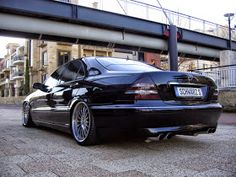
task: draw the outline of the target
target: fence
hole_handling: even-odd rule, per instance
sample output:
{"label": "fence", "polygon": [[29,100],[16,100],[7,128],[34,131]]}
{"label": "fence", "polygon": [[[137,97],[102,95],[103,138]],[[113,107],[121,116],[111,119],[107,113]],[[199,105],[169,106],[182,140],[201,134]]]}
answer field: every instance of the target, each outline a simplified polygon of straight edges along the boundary
{"label": "fence", "polygon": [[202,75],[210,77],[214,80],[217,85],[219,89],[232,88],[236,88],[236,65],[225,65],[227,66],[223,66],[207,68],[202,69],[192,70],[192,72],[196,72],[202,74]]}

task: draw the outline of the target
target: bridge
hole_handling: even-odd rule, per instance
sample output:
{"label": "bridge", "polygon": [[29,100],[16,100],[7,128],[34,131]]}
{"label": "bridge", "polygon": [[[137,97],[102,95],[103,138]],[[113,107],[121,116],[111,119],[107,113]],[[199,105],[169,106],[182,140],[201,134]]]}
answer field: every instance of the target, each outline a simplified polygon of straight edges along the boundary
{"label": "bridge", "polygon": [[[140,51],[145,51],[159,53],[168,53],[168,47],[167,41],[168,35],[168,25],[143,19],[123,15],[91,8],[56,1],[44,0],[0,0],[0,35],[5,36],[23,37],[33,39],[60,41],[80,44],[97,45],[112,48],[122,48]],[[220,51],[228,49],[228,40],[226,39],[182,28],[178,28],[178,55],[195,58],[219,61],[220,55]],[[232,41],[232,50],[236,50],[236,42]]]}

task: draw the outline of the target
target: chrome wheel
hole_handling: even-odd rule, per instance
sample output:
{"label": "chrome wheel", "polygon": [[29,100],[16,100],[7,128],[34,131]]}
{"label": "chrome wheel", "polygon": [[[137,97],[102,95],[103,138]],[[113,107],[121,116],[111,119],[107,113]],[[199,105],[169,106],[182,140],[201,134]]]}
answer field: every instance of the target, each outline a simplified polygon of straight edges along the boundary
{"label": "chrome wheel", "polygon": [[74,109],[73,115],[72,118],[72,132],[74,136],[75,139],[79,142],[84,142],[88,137],[90,132],[91,126],[91,115],[88,106],[83,102],[79,102]]}

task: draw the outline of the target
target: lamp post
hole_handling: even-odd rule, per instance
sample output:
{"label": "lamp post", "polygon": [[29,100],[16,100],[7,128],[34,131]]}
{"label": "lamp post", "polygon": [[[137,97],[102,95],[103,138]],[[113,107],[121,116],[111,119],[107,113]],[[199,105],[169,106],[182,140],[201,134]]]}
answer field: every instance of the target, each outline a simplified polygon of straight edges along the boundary
{"label": "lamp post", "polygon": [[234,13],[227,13],[223,15],[225,16],[223,17],[227,17],[228,21],[228,25],[229,37],[229,45],[228,46],[230,50],[232,50],[232,46],[231,33],[231,20],[233,19],[234,15]]}

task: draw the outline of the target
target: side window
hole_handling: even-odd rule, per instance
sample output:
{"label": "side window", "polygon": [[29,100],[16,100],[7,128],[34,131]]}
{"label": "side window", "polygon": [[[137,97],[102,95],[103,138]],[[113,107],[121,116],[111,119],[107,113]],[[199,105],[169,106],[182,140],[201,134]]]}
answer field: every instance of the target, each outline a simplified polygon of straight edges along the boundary
{"label": "side window", "polygon": [[62,74],[63,70],[64,70],[64,66],[63,66],[61,67],[60,67],[46,80],[45,85],[49,87],[50,88],[52,88],[59,84],[59,79]]}
{"label": "side window", "polygon": [[84,65],[82,61],[78,60],[78,62],[79,62],[81,67],[79,69],[77,72],[76,79],[80,78],[85,76],[85,70]]}
{"label": "side window", "polygon": [[62,83],[74,80],[84,76],[85,75],[84,71],[84,67],[81,61],[79,60],[75,60],[73,61],[72,61],[65,65],[65,67],[62,74],[60,78],[60,83]]}

